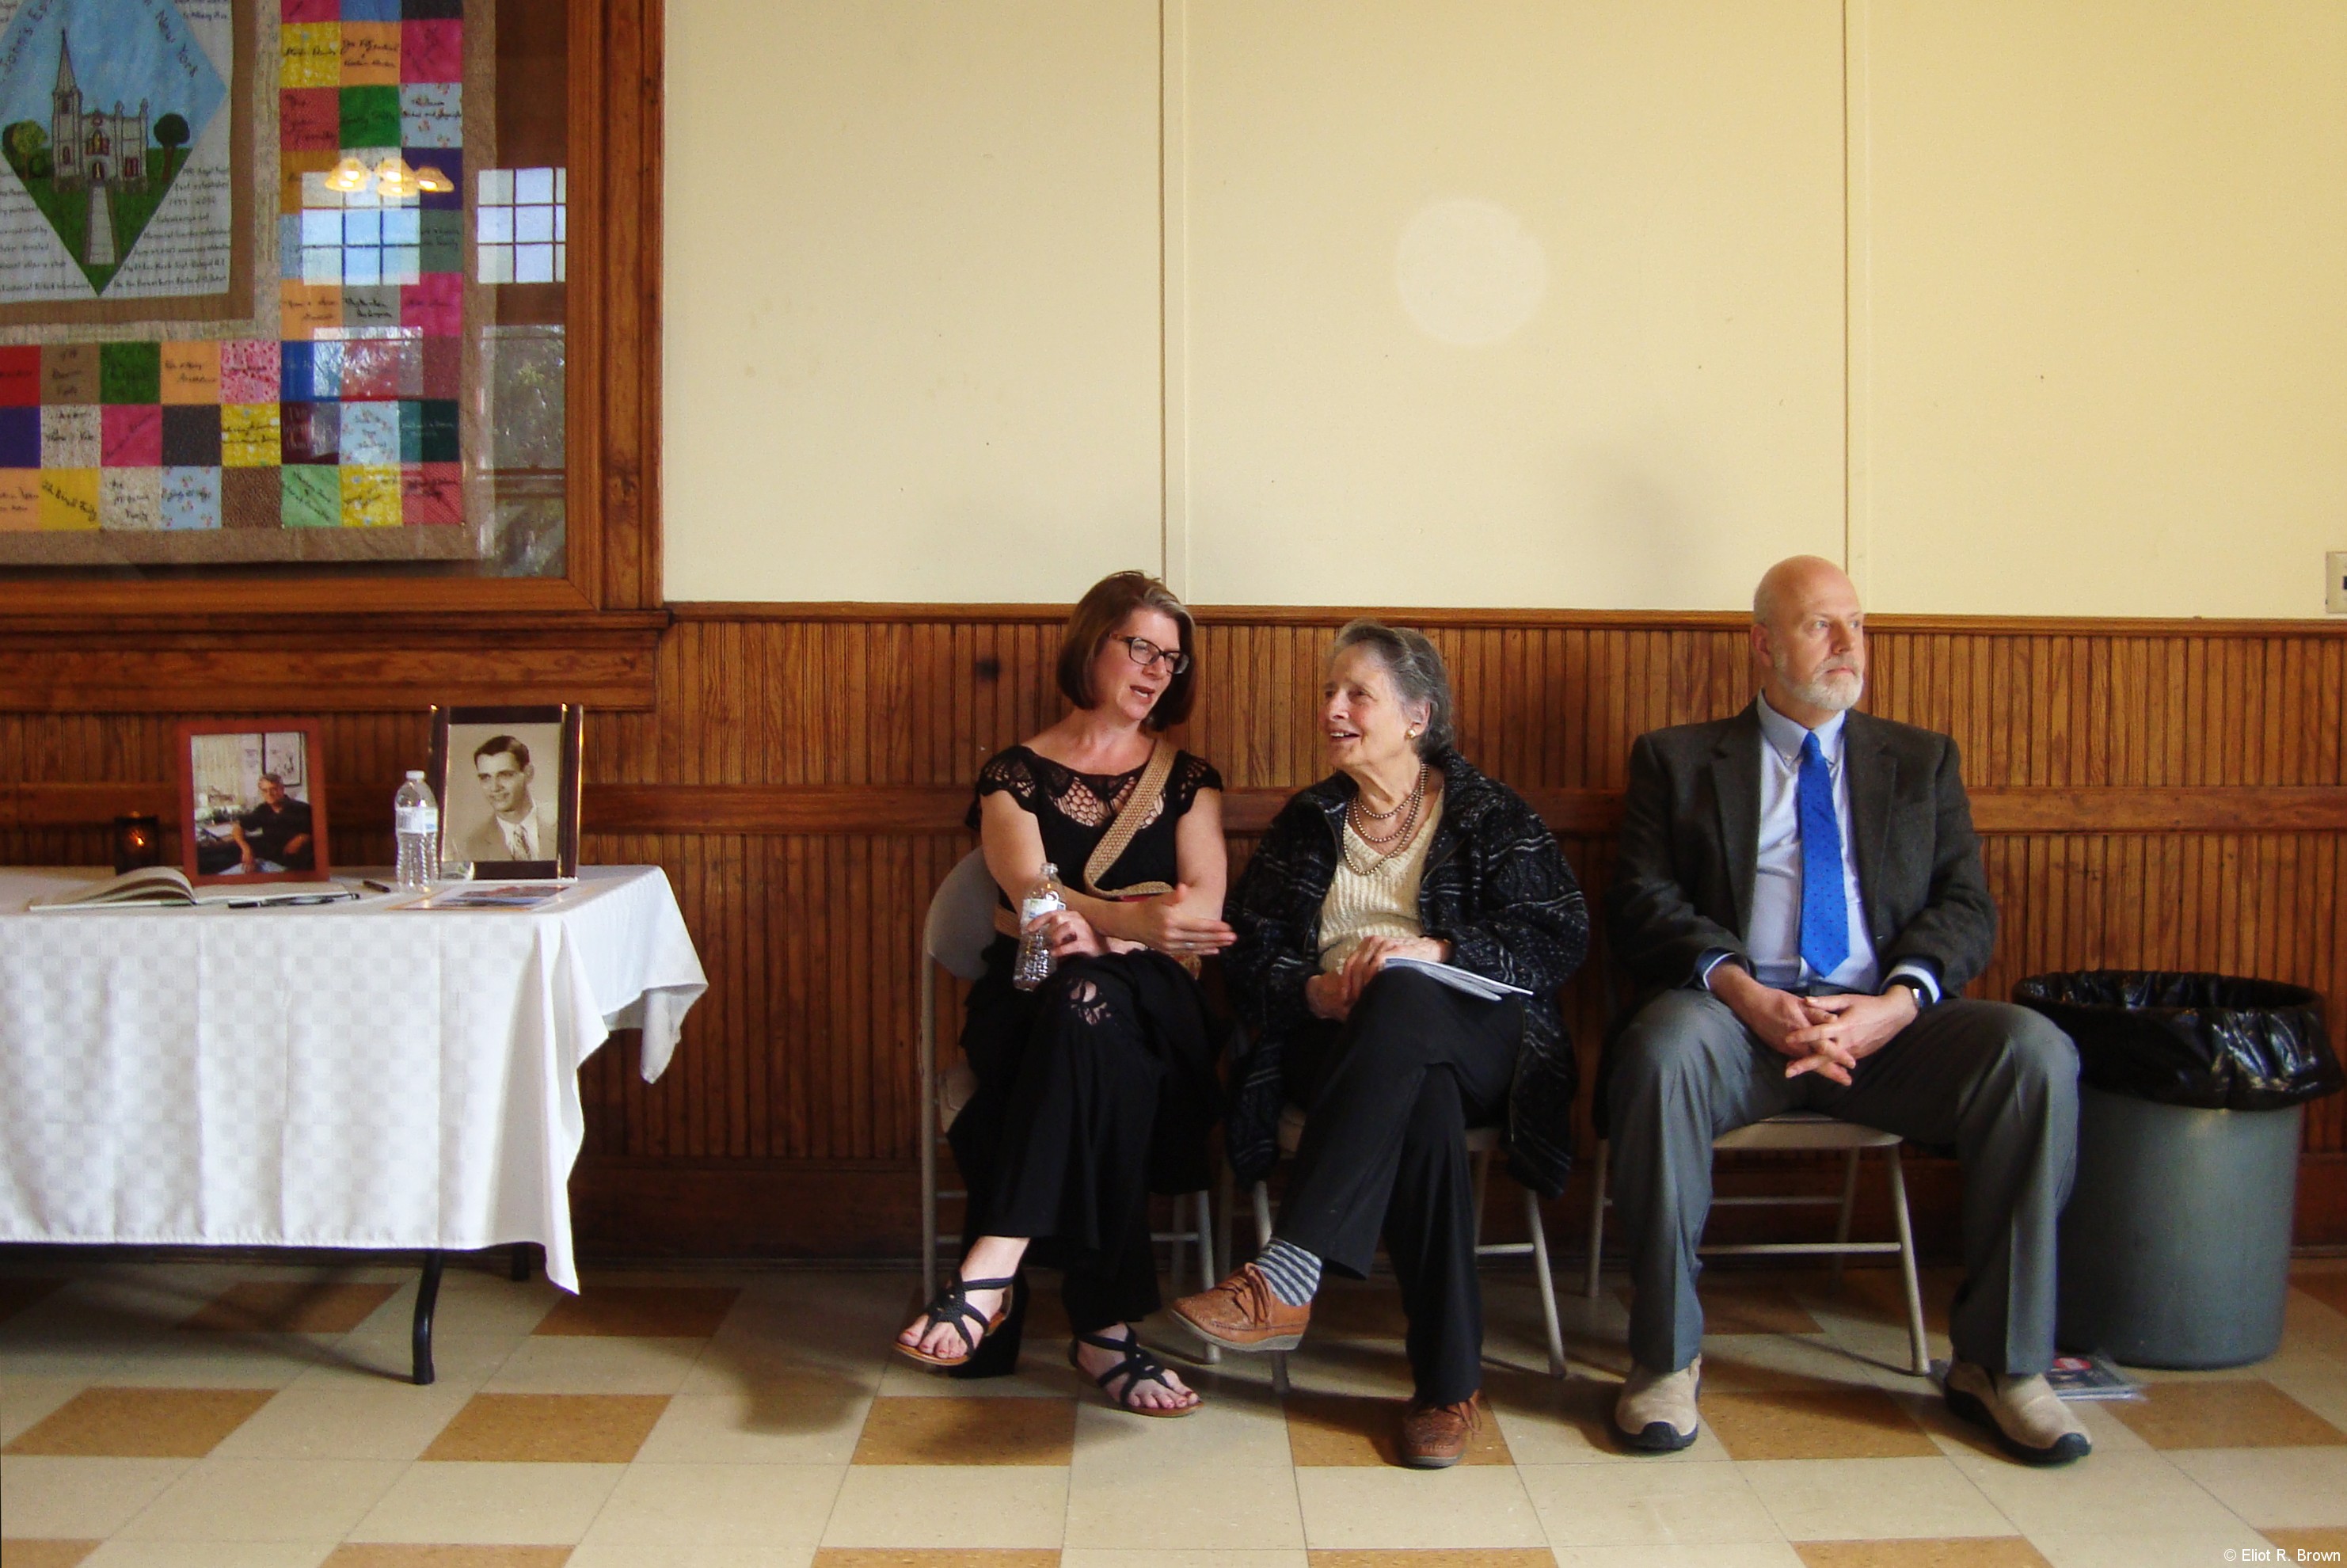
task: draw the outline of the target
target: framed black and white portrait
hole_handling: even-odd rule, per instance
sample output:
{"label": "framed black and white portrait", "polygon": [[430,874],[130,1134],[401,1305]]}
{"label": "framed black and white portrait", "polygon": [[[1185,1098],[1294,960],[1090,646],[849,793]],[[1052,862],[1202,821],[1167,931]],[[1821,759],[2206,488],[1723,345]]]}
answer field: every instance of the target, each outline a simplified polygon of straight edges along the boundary
{"label": "framed black and white portrait", "polygon": [[578,875],[583,712],[578,703],[537,706],[435,708],[431,782],[442,809],[441,861],[445,876],[457,865],[470,865],[472,876],[572,878]]}

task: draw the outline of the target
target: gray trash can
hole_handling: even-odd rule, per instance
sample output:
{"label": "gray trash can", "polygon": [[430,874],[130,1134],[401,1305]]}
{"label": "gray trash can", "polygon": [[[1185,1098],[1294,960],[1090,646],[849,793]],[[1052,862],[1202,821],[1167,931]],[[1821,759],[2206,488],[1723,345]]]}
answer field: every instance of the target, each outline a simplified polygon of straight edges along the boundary
{"label": "gray trash can", "polygon": [[2303,1102],[2338,1090],[2343,1078],[2324,1030],[2319,996],[2300,987],[2209,974],[2093,971],[2034,977],[2016,985],[2014,1000],[2045,1014],[2078,1043],[2082,1076],[2077,1174],[2061,1227],[2056,1338],[2066,1350],[2102,1352],[2123,1363],[2184,1369],[2238,1366],[2273,1355],[2282,1337]]}

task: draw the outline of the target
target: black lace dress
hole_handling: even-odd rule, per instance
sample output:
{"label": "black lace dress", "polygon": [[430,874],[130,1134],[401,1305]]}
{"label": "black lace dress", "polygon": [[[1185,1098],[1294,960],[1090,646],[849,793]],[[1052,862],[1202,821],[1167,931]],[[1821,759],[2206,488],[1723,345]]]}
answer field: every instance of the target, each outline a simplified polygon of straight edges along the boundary
{"label": "black lace dress", "polygon": [[[1206,1137],[1220,1110],[1214,1030],[1198,982],[1176,961],[1153,950],[1066,959],[1038,990],[1021,993],[1009,983],[1016,943],[998,937],[969,997],[961,1046],[978,1079],[977,1090],[947,1134],[970,1194],[964,1241],[992,1235],[1036,1237],[1032,1261],[1060,1266],[1071,1328],[1086,1333],[1146,1316],[1160,1305],[1150,1234],[1148,1194],[1194,1192],[1209,1184]],[[1020,745],[996,754],[979,772],[978,797],[1007,791],[1035,818],[1046,851],[1065,883],[1081,888],[1084,867],[1143,770],[1106,776],[1076,773]],[[1176,825],[1202,789],[1221,789],[1219,774],[1201,758],[1180,753],[1159,804],[1101,881],[1110,890],[1150,881],[1177,883]],[[979,826],[981,805],[974,800],[968,825]]]}

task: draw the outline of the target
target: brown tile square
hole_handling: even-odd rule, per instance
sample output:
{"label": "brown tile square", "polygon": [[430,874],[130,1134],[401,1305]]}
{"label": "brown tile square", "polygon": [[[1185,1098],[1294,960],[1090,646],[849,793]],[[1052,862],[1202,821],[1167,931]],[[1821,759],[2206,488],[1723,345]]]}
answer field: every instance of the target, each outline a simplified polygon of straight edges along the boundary
{"label": "brown tile square", "polygon": [[851,1461],[858,1465],[1068,1465],[1071,1460],[1076,1412],[1074,1400],[1046,1398],[928,1397],[877,1397],[870,1407]]}
{"label": "brown tile square", "polygon": [[0,1539],[0,1568],[73,1568],[95,1552],[102,1542],[95,1541],[38,1540],[31,1539]]}
{"label": "brown tile square", "polygon": [[2259,1532],[2271,1543],[2283,1550],[2293,1562],[2347,1562],[2347,1528],[2333,1527],[2288,1529],[2270,1528]]}
{"label": "brown tile square", "polygon": [[[1300,1467],[1390,1467],[1399,1464],[1398,1447],[1400,1422],[1407,1408],[1403,1401],[1370,1396],[1292,1392],[1284,1403],[1293,1465]],[[1472,1465],[1507,1465],[1514,1462],[1498,1424],[1487,1409],[1481,1430],[1470,1442],[1460,1462]]]}
{"label": "brown tile square", "polygon": [[2024,1537],[2004,1537],[1812,1542],[1792,1543],[1808,1568],[2051,1568],[2046,1560]]}
{"label": "brown tile square", "polygon": [[[1706,1335],[1768,1334],[1810,1335],[1822,1332],[1821,1327],[1777,1275],[1727,1276],[1707,1276],[1699,1287]],[[1633,1293],[1626,1286],[1616,1293],[1625,1306],[1631,1305]]]}
{"label": "brown tile square", "polygon": [[477,1544],[343,1543],[326,1558],[321,1568],[562,1568],[572,1553],[572,1547],[559,1545],[485,1545]]}
{"label": "brown tile square", "polygon": [[62,1287],[64,1280],[10,1276],[0,1278],[0,1321],[4,1321]]}
{"label": "brown tile square", "polygon": [[827,1547],[816,1551],[812,1568],[1058,1568],[1061,1553],[1056,1549],[969,1549],[847,1548]]}
{"label": "brown tile square", "polygon": [[488,1394],[475,1395],[419,1457],[424,1460],[630,1463],[670,1403],[666,1395]]}
{"label": "brown tile square", "polygon": [[1438,1549],[1368,1550],[1353,1549],[1317,1549],[1310,1552],[1307,1559],[1313,1568],[1553,1568],[1556,1559],[1548,1550],[1536,1548],[1481,1548],[1471,1550]]}
{"label": "brown tile square", "polygon": [[1874,1389],[1850,1388],[1826,1391],[1778,1390],[1748,1394],[1719,1394],[1700,1399],[1701,1414],[1735,1460],[1743,1460],[1861,1459],[1936,1456],[1941,1450],[1891,1396]]}
{"label": "brown tile square", "polygon": [[2269,1382],[2254,1378],[2149,1382],[2144,1401],[2113,1402],[2109,1409],[2149,1445],[2161,1450],[2347,1445],[2347,1435]]}
{"label": "brown tile square", "polygon": [[1321,1289],[1312,1303],[1310,1330],[1315,1338],[1372,1339],[1402,1339],[1409,1327],[1398,1290],[1391,1281],[1373,1281],[1364,1284]]}
{"label": "brown tile square", "polygon": [[[1903,1327],[1907,1322],[1903,1282],[1897,1267],[1852,1267],[1848,1269],[1838,1290],[1824,1269],[1819,1269],[1815,1287],[1805,1292],[1810,1298],[1879,1323]],[[1918,1282],[1927,1331],[1947,1334],[1952,1297],[1960,1281],[1958,1276],[1947,1270],[1923,1270]]]}
{"label": "brown tile square", "polygon": [[590,1284],[578,1296],[562,1298],[534,1329],[538,1335],[650,1337],[707,1337],[714,1334],[740,1296],[738,1287],[597,1286]]}
{"label": "brown tile square", "polygon": [[1779,1392],[1835,1393],[1853,1386],[1857,1366],[1851,1365],[1852,1378],[1828,1378],[1782,1364],[1767,1353],[1793,1342],[1790,1337],[1747,1341],[1763,1352],[1752,1355],[1714,1345],[1704,1352],[1700,1395]]}
{"label": "brown tile square", "polygon": [[250,1333],[343,1334],[354,1330],[395,1294],[398,1287],[389,1285],[310,1281],[249,1281],[237,1284],[179,1325],[184,1329]]}
{"label": "brown tile square", "polygon": [[2315,1272],[2293,1270],[2291,1279],[2291,1286],[2336,1311],[2347,1315],[2347,1272],[2330,1271]]}
{"label": "brown tile square", "polygon": [[9,1454],[84,1457],[156,1458],[202,1458],[272,1399],[272,1390],[97,1387],[83,1390],[1,1450]]}

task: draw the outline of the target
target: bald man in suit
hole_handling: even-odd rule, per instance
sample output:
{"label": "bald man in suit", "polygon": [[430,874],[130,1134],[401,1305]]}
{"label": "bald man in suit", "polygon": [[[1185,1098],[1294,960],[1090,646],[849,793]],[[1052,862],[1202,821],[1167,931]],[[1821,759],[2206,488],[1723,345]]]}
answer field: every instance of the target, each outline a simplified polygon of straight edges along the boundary
{"label": "bald man in suit", "polygon": [[1988,964],[1997,927],[1952,741],[1855,711],[1867,674],[1863,615],[1854,586],[1832,562],[1803,556],[1771,568],[1756,594],[1751,641],[1760,692],[1732,718],[1654,732],[1635,743],[1609,917],[1614,953],[1640,989],[1637,1006],[1602,1059],[1599,1092],[1611,1144],[1612,1187],[1632,1257],[1631,1371],[1615,1407],[1616,1435],[1634,1451],[1676,1451],[1695,1440],[1702,1327],[1696,1250],[1710,1204],[1713,1139],[1790,1110],[1818,1111],[1960,1152],[1965,1277],[1952,1311],[1948,1404],[2025,1463],[2065,1463],[2088,1452],[2088,1437],[2051,1392],[2056,1224],[2075,1163],[2076,1059],[2069,1039],[2034,1011],[1958,994]]}

